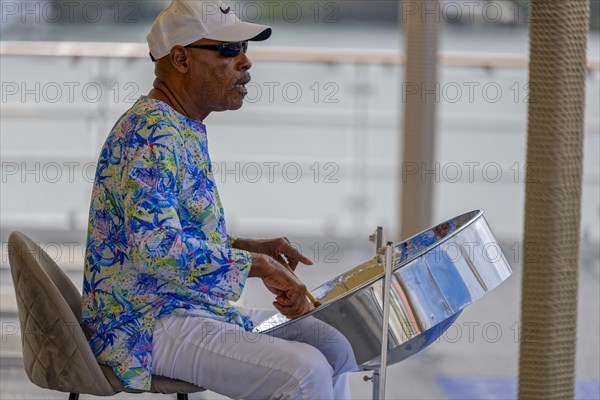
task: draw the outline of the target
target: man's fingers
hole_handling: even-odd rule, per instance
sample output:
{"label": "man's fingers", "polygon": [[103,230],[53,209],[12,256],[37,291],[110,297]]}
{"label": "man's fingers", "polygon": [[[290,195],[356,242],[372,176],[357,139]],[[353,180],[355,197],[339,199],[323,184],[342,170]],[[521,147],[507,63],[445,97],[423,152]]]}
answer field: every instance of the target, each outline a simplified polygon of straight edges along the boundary
{"label": "man's fingers", "polygon": [[292,269],[295,270],[299,262],[301,262],[306,265],[312,265],[315,263],[310,259],[301,255],[300,256],[299,258],[290,258],[290,262],[289,264]]}
{"label": "man's fingers", "polygon": [[290,245],[281,250],[284,255],[285,255],[289,262],[290,267],[295,268],[299,262],[301,262],[306,265],[314,265],[313,261],[307,257],[303,255],[296,249]]}
{"label": "man's fingers", "polygon": [[272,303],[275,308],[282,314],[287,317],[288,317],[285,312],[284,307],[283,307],[276,301]]}
{"label": "man's fingers", "polygon": [[282,314],[288,318],[293,319],[299,317],[303,315],[310,310],[310,308],[307,303],[299,307],[289,307],[283,306],[277,302],[273,302],[273,306]]}
{"label": "man's fingers", "polygon": [[296,313],[292,312],[291,307],[286,307],[275,301],[274,303],[273,301],[273,306],[282,314],[288,318],[291,319],[295,318],[297,315]]}
{"label": "man's fingers", "polygon": [[284,315],[289,318],[295,318],[303,315],[310,310],[310,306],[305,296],[305,292],[299,293],[300,292],[291,291],[283,295],[277,296],[274,303],[275,308]]}
{"label": "man's fingers", "polygon": [[[293,261],[287,259],[289,254],[293,257],[301,255],[297,252],[290,254],[289,250],[292,247],[287,247],[288,255],[284,251],[276,253],[275,257],[270,259],[271,264],[277,262],[280,267],[275,269],[274,273],[266,278],[265,284],[276,296],[273,304],[276,309],[288,318],[294,318],[304,314],[310,310],[306,294],[306,287],[289,269]],[[298,260],[294,260],[296,265]]]}
{"label": "man's fingers", "polygon": [[299,262],[300,262],[306,265],[314,265],[313,261],[307,257],[303,256],[301,252],[291,243],[287,237],[281,237],[279,238],[270,240],[270,243],[268,253],[273,258],[285,265],[288,266],[293,270],[295,270]]}
{"label": "man's fingers", "polygon": [[293,303],[291,301],[287,296],[284,295],[277,295],[275,299],[277,302],[283,306],[288,306]]}
{"label": "man's fingers", "polygon": [[306,257],[301,254],[300,253],[300,258],[297,260],[299,261],[306,265],[312,265],[315,263],[312,260],[307,257]]}
{"label": "man's fingers", "polygon": [[312,265],[313,261],[307,257],[306,257],[293,247],[289,246],[291,247],[288,247],[289,254],[285,254],[290,260],[290,262],[295,261],[295,263],[301,262],[304,264],[308,265]]}

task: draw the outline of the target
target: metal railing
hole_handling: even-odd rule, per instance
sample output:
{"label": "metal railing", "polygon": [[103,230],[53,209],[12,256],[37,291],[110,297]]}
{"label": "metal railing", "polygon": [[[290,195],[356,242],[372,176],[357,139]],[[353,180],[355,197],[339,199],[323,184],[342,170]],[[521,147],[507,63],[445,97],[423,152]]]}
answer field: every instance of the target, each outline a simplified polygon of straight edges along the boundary
{"label": "metal railing", "polygon": [[[365,64],[398,65],[404,64],[405,60],[404,56],[397,51],[391,50],[312,48],[297,47],[292,49],[287,47],[253,47],[248,51],[253,60],[261,61],[303,63],[340,64]],[[92,42],[93,46],[88,42],[47,42],[13,41],[0,41],[0,55],[21,56],[80,57],[115,58],[149,58],[147,44],[139,43],[120,43]],[[517,54],[490,54],[459,52],[440,52],[439,61],[442,66],[479,68],[487,69],[498,68],[526,68],[528,64],[528,57]],[[588,60],[588,71],[600,70],[600,59]]]}

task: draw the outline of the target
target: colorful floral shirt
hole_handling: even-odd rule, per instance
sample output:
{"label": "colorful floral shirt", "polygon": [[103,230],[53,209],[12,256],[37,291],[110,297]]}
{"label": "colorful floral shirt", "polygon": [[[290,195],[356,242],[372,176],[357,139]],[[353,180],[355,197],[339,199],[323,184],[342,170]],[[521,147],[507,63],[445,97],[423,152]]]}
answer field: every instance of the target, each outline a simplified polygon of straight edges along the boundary
{"label": "colorful floral shirt", "polygon": [[212,172],[205,126],[178,113],[165,103],[142,96],[116,123],[101,151],[94,183],[90,211],[83,288],[83,306],[82,321],[92,349],[101,364],[111,366],[125,386],[132,389],[150,390],[152,368],[152,339],[155,319],[170,314],[198,315],[236,324],[250,331],[252,323],[249,317],[228,302],[239,299],[251,265],[250,253],[232,248],[233,238],[227,235],[223,210]]}

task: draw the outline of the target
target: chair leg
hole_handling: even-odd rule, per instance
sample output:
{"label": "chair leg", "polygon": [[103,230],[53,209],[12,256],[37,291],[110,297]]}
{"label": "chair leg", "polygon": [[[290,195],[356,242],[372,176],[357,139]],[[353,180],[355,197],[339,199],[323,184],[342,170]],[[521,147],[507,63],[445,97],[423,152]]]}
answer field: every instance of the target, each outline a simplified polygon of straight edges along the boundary
{"label": "chair leg", "polygon": [[79,394],[77,393],[70,393],[69,396],[69,400],[78,400],[79,398]]}
{"label": "chair leg", "polygon": [[188,394],[184,394],[178,393],[177,396],[177,400],[189,400]]}

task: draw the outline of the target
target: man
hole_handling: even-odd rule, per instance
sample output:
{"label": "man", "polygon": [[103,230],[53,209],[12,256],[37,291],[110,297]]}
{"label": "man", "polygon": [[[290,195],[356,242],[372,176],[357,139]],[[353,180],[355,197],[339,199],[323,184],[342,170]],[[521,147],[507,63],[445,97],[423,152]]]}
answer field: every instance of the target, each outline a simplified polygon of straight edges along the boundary
{"label": "man", "polygon": [[275,296],[274,307],[288,318],[299,317],[309,310],[304,287],[281,261],[284,255],[292,269],[299,263],[313,264],[291,246],[287,239],[257,240],[235,238],[227,233],[223,211],[212,172],[204,120],[212,112],[238,109],[242,106],[252,64],[246,55],[248,40],[266,40],[272,32],[269,27],[241,22],[229,7],[209,2],[174,0],[157,18],[148,37],[151,58],[156,62],[154,88],[118,120],[101,151],[92,196],[83,288],[83,323],[92,348],[100,363],[111,366],[125,386],[132,389],[149,390],[152,374],[184,380],[233,398],[349,398],[347,372],[357,367],[347,341],[338,332],[314,319],[304,318],[284,339],[250,333],[253,326],[273,315],[275,311],[243,310],[228,303],[239,299],[247,277],[258,277]]}

